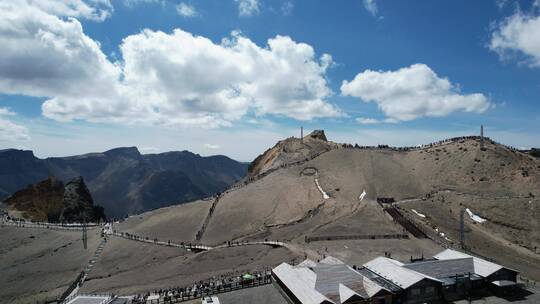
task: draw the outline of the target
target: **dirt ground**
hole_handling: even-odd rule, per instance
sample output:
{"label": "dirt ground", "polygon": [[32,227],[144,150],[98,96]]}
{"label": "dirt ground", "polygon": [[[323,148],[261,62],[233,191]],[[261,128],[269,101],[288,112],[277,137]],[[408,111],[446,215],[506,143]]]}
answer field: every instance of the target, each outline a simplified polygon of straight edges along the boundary
{"label": "dirt ground", "polygon": [[195,234],[202,224],[209,210],[212,200],[198,201],[190,203],[158,209],[138,215],[132,216],[126,220],[114,226],[116,230],[127,232],[152,239],[156,237],[164,241],[170,240],[177,243],[184,242],[192,242],[195,238]]}
{"label": "dirt ground", "polygon": [[84,250],[81,232],[47,230],[43,229],[4,227],[0,227],[0,286],[0,303],[34,303],[38,300],[53,298],[64,291],[86,265],[95,252],[100,240],[99,230],[92,230],[88,232],[88,249]]}
{"label": "dirt ground", "polygon": [[230,273],[247,271],[276,266],[283,261],[289,261],[296,257],[291,252],[283,248],[272,248],[268,246],[247,246],[213,250],[208,252],[194,253],[181,249],[158,246],[112,237],[103,251],[103,256],[96,264],[82,290],[84,292],[112,292],[125,295],[140,293],[166,287],[185,286],[198,281]]}
{"label": "dirt ground", "polygon": [[[540,231],[537,227],[540,216],[537,210],[528,209],[530,199],[508,199],[494,203],[492,199],[468,195],[464,196],[450,193],[444,193],[426,201],[420,200],[403,203],[398,205],[405,210],[414,210],[426,216],[426,219],[409,212],[410,217],[427,229],[433,231],[434,227],[444,234],[456,244],[459,242],[460,208],[467,208],[487,219],[485,223],[475,223],[465,212],[465,244],[471,251],[494,260],[499,263],[519,271],[525,276],[540,281],[540,255],[533,250],[538,248]],[[502,208],[507,209],[504,215],[500,213]],[[538,206],[537,200],[529,206]],[[526,207],[520,208],[520,204]]]}

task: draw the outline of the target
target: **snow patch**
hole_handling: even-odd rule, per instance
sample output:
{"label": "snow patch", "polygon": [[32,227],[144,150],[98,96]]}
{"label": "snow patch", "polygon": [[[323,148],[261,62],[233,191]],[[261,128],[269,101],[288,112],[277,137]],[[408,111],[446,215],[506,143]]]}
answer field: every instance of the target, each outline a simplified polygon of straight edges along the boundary
{"label": "snow patch", "polygon": [[411,211],[420,217],[425,218],[427,217],[423,214],[418,212],[414,209],[411,209]]}
{"label": "snow patch", "polygon": [[468,215],[469,215],[472,220],[478,223],[482,223],[486,221],[487,220],[475,214],[468,208],[466,208],[466,211]]}
{"label": "snow patch", "polygon": [[315,178],[315,182],[317,187],[321,193],[323,197],[323,199],[329,199],[330,197],[322,188],[319,184],[318,180],[319,179]]}
{"label": "snow patch", "polygon": [[360,194],[359,199],[361,202],[363,200],[366,194],[367,194],[365,190],[362,190],[364,191]]}

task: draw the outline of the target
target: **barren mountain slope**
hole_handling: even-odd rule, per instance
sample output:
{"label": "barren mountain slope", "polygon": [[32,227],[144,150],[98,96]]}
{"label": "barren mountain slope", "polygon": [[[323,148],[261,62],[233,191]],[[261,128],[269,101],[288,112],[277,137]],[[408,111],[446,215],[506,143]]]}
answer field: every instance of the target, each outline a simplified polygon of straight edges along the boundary
{"label": "barren mountain slope", "polygon": [[289,164],[319,155],[320,154],[340,147],[342,145],[327,141],[327,140],[324,130],[316,130],[303,138],[303,139],[292,137],[280,141],[273,147],[267,150],[256,158],[248,167],[248,177],[253,177],[271,170],[276,169],[283,165]]}
{"label": "barren mountain slope", "polygon": [[81,292],[111,292],[123,294],[130,294],[141,293],[167,287],[188,286],[198,281],[233,272],[240,274],[246,271],[261,270],[265,267],[273,267],[284,261],[289,261],[296,256],[286,249],[282,248],[273,248],[266,246],[249,246],[220,249],[194,254],[181,249],[158,246],[116,238],[112,238],[104,249],[102,258],[96,264],[83,287]]}
{"label": "barren mountain slope", "polygon": [[[217,203],[202,240],[205,244],[216,244],[245,237],[257,237],[270,236],[269,231],[286,230],[290,231],[292,226],[302,227],[300,234],[276,234],[289,239],[320,229],[329,229],[334,221],[339,220],[339,225],[346,225],[347,220],[356,223],[361,229],[348,225],[353,230],[375,233],[365,226],[386,227],[392,232],[396,229],[387,223],[388,219],[373,202],[378,197],[392,197],[398,200],[423,197],[434,191],[450,189],[457,192],[500,195],[540,195],[539,161],[527,155],[509,150],[499,145],[488,143],[485,151],[479,151],[477,140],[465,140],[427,149],[404,152],[385,149],[355,149],[345,148],[335,149],[301,165],[285,168],[274,172],[263,178],[238,189],[225,193]],[[330,198],[325,201],[315,182],[315,178]],[[183,213],[183,205],[169,208],[170,213]],[[367,194],[362,202],[358,198],[365,189]],[[507,210],[511,213],[521,210]],[[156,232],[160,224],[156,223]]]}
{"label": "barren mountain slope", "polygon": [[138,215],[132,216],[119,224],[115,225],[115,229],[140,236],[147,237],[151,239],[158,238],[163,241],[169,240],[176,243],[187,242],[193,242],[197,231],[202,224],[207,214],[212,202],[211,200],[207,200],[183,204],[181,209],[176,206],[167,207],[148,212]]}
{"label": "barren mountain slope", "polygon": [[84,268],[94,253],[100,241],[99,230],[88,230],[88,250],[83,248],[81,232],[45,230],[41,229],[6,227],[0,227],[0,286],[0,303],[35,303],[39,300],[52,299],[64,292],[71,283]]}

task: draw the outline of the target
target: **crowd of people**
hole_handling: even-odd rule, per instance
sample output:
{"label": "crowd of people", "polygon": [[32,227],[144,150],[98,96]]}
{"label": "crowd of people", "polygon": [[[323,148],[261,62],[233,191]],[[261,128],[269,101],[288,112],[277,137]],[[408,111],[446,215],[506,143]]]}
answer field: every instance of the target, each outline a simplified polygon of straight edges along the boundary
{"label": "crowd of people", "polygon": [[255,271],[248,273],[232,272],[202,281],[197,282],[189,286],[165,288],[135,295],[132,300],[133,304],[159,303],[174,303],[199,298],[206,295],[218,294],[229,291],[262,285],[271,283],[271,272],[268,268],[263,270]]}

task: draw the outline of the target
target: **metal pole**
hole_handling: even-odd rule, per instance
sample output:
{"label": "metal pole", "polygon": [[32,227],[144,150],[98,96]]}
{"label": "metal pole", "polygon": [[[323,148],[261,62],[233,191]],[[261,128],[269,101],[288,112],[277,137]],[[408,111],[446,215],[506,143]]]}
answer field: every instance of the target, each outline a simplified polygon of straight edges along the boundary
{"label": "metal pole", "polygon": [[87,237],[86,220],[84,214],[83,217],[83,230],[82,232],[83,244],[85,251],[87,248]]}
{"label": "metal pole", "polygon": [[460,246],[463,250],[465,248],[464,241],[464,216],[465,210],[463,209],[461,209],[460,216]]}
{"label": "metal pole", "polygon": [[485,150],[484,143],[484,138],[483,125],[481,125],[481,133],[480,144],[480,148],[482,151]]}

